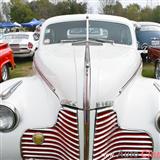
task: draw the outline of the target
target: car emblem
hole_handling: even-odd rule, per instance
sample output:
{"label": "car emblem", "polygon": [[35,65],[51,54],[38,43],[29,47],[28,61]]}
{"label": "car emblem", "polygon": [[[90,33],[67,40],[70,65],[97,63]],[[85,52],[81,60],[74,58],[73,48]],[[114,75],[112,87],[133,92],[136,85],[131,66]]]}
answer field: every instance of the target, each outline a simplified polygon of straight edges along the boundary
{"label": "car emblem", "polygon": [[37,145],[42,145],[44,141],[44,135],[41,133],[35,133],[32,138],[34,143]]}

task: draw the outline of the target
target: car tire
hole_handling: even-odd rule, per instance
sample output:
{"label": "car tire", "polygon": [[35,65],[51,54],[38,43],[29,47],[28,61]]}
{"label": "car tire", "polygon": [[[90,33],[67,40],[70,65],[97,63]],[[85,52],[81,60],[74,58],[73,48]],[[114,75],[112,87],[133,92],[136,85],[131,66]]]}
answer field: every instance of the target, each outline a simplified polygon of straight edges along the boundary
{"label": "car tire", "polygon": [[1,72],[1,80],[2,82],[8,80],[9,78],[9,67],[6,63],[5,65],[3,65]]}
{"label": "car tire", "polygon": [[155,78],[160,80],[160,60],[159,60],[155,62],[155,71],[154,72]]}

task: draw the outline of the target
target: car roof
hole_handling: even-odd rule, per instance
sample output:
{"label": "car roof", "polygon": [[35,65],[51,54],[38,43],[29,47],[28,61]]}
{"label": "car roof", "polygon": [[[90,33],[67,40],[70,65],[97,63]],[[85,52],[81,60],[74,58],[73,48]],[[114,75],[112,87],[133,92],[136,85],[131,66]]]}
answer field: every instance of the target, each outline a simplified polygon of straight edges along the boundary
{"label": "car roof", "polygon": [[156,26],[160,27],[160,24],[159,23],[146,21],[147,22],[143,21],[145,22],[136,22],[142,26],[146,25],[147,27],[147,25],[150,26],[148,25]]}
{"label": "car roof", "polygon": [[73,15],[67,15],[57,16],[50,18],[44,22],[43,26],[48,25],[53,23],[57,23],[69,21],[73,21],[86,20],[86,17],[89,17],[89,20],[98,20],[96,21],[100,20],[105,21],[105,20],[113,22],[128,24],[131,24],[131,21],[126,18],[118,16],[109,15],[95,14],[77,14]]}

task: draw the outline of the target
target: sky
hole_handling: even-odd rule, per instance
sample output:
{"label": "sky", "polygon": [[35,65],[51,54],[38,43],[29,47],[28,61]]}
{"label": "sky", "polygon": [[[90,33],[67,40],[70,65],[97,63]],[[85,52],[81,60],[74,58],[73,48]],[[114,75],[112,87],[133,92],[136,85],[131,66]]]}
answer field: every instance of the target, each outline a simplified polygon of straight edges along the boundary
{"label": "sky", "polygon": [[[145,7],[147,5],[151,7],[156,7],[154,6],[160,5],[160,0],[119,0],[120,3],[125,7],[130,4],[136,3],[140,5],[141,7]],[[98,12],[98,8],[100,8],[100,1],[103,1],[101,0],[80,0],[78,1],[86,2],[87,1],[93,10],[94,13],[97,13]]]}

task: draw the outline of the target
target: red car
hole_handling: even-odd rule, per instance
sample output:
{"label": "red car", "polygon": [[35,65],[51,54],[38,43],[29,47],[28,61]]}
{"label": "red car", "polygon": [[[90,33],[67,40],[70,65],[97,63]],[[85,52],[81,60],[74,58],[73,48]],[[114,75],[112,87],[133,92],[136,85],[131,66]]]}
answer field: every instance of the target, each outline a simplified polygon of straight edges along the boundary
{"label": "red car", "polygon": [[0,43],[0,79],[1,83],[3,81],[5,81],[9,79],[9,68],[13,69],[14,67],[15,69],[15,64],[13,56],[13,53],[11,49],[7,43]]}

